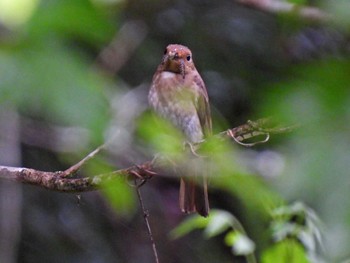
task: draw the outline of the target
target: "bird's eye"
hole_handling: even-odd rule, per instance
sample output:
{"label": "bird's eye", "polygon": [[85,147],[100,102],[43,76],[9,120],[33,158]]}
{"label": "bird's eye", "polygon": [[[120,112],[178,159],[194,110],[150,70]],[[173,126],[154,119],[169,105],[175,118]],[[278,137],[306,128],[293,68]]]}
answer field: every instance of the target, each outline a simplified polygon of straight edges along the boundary
{"label": "bird's eye", "polygon": [[191,56],[189,55],[186,57],[187,61],[190,61],[191,60]]}
{"label": "bird's eye", "polygon": [[164,51],[164,55],[167,54],[167,47]]}

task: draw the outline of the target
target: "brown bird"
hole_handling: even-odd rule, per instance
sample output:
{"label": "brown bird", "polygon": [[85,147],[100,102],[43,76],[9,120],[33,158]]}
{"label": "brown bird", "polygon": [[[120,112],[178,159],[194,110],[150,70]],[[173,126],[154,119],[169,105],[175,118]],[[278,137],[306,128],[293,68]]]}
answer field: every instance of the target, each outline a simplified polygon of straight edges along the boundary
{"label": "brown bird", "polygon": [[[156,113],[168,120],[180,130],[181,130],[190,144],[197,143],[201,141],[212,133],[212,126],[208,95],[206,88],[202,79],[195,67],[190,49],[182,45],[172,44],[166,47],[163,58],[154,75],[148,97],[150,105]],[[209,207],[207,187],[207,175],[208,169],[203,167],[198,167],[198,161],[191,170],[190,174],[181,178],[179,202],[181,211],[187,213],[196,212],[205,217],[209,215]],[[205,165],[203,161],[201,166]]]}

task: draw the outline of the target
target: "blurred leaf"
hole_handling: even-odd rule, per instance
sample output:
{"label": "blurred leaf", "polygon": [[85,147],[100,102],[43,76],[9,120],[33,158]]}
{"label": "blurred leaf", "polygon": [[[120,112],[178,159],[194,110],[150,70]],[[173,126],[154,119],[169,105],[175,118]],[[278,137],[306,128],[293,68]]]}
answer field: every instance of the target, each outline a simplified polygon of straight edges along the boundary
{"label": "blurred leaf", "polygon": [[118,215],[126,216],[130,216],[135,210],[136,204],[136,200],[135,195],[133,191],[135,190],[127,184],[125,177],[116,177],[111,180],[107,180],[104,184],[102,188],[103,193],[109,201],[109,202],[115,210]]}
{"label": "blurred leaf", "polygon": [[323,4],[322,8],[328,12],[332,16],[332,20],[336,22],[338,26],[344,27],[344,28],[348,29],[350,24],[350,19],[348,11],[350,8],[350,2],[347,0],[339,0],[335,1],[327,0],[323,0],[322,3]]}
{"label": "blurred leaf", "polygon": [[303,5],[307,4],[307,0],[288,0],[288,2],[299,5]]}
{"label": "blurred leaf", "polygon": [[[251,218],[254,222],[258,217],[260,223],[245,224],[251,231],[260,233],[259,236],[254,236],[254,241],[260,242],[256,238],[263,237],[263,234],[268,235],[264,226],[270,219],[270,212],[275,208],[279,206],[284,202],[282,198],[270,188],[270,186],[261,177],[253,175],[248,171],[247,166],[244,166],[245,162],[253,160],[244,160],[244,158],[240,151],[234,148],[233,143],[229,141],[219,143],[221,144],[220,149],[216,148],[214,143],[213,153],[209,155],[212,163],[211,168],[210,186],[224,191],[228,194],[226,197],[226,202],[231,204],[232,207],[236,206],[237,199],[244,208],[243,212],[247,218]],[[238,221],[233,217],[231,224],[232,228],[237,229],[242,233],[244,233],[243,227],[239,228]],[[265,221],[265,223],[261,223],[261,221]],[[252,259],[255,256],[251,255]]]}
{"label": "blurred leaf", "polygon": [[253,241],[245,235],[241,233],[238,231],[230,231],[225,237],[225,241],[226,245],[232,247],[232,250],[235,255],[248,255],[253,253],[255,249],[255,245]]}
{"label": "blurred leaf", "polygon": [[214,210],[213,212],[212,210],[208,219],[208,223],[205,229],[204,234],[208,237],[210,238],[220,234],[233,227],[234,221],[233,223],[234,219],[233,215],[225,211],[218,210]]}
{"label": "blurred leaf", "polygon": [[322,226],[320,220],[314,211],[300,202],[297,202],[289,206],[285,206],[275,209],[272,213],[273,220],[271,224],[273,238],[277,241],[280,241],[288,239],[295,238],[303,244],[307,254],[313,255],[318,252],[316,251],[317,245],[323,246],[323,242],[321,236],[321,232]]}
{"label": "blurred leaf", "polygon": [[229,140],[221,140],[215,137],[209,139],[200,146],[204,146],[200,148],[200,153],[205,156],[209,156],[209,160],[211,163],[211,175],[210,182],[212,186],[227,190],[232,194],[239,197],[244,203],[248,210],[262,214],[268,217],[270,211],[283,203],[282,197],[280,197],[270,189],[268,184],[260,177],[254,175],[249,171],[245,162],[250,162],[253,160],[245,160],[244,153],[235,147],[235,143]]}
{"label": "blurred leaf", "polygon": [[3,100],[14,102],[25,114],[34,114],[55,123],[70,125],[82,126],[90,129],[96,137],[94,139],[101,138],[107,121],[107,117],[108,103],[103,93],[102,88],[107,84],[97,74],[93,73],[77,54],[69,50],[62,47],[56,40],[55,42],[42,43],[42,45],[27,47],[22,49],[0,52],[0,102]]}
{"label": "blurred leaf", "polygon": [[244,203],[248,211],[254,213],[258,213],[266,218],[269,218],[269,212],[283,203],[282,198],[276,193],[271,190],[266,183],[262,181],[262,179],[252,175],[247,174],[243,174],[238,171],[232,171],[230,177],[229,175],[218,177],[212,179],[212,184],[221,188],[227,190],[232,194],[237,195]]}
{"label": "blurred leaf", "polygon": [[225,236],[225,242],[228,246],[232,247],[232,250],[235,255],[243,255],[247,256],[252,254],[254,252],[255,246],[254,242],[249,238],[248,238],[242,225],[235,216],[226,211],[214,209],[211,213],[209,217],[208,224],[205,229],[205,235],[210,238],[214,236],[218,235],[228,230],[230,230]]}
{"label": "blurred leaf", "polygon": [[88,161],[88,162],[84,164],[83,169],[87,171],[90,176],[97,175],[104,173],[108,173],[113,171],[117,169],[109,163],[106,159],[102,157],[97,155],[92,159]]}
{"label": "blurred leaf", "polygon": [[198,215],[191,216],[185,220],[171,232],[172,238],[178,238],[183,236],[196,229],[200,229],[204,228],[204,233],[207,238],[211,238],[225,232],[226,231],[230,230],[225,236],[225,244],[232,248],[232,252],[236,255],[244,255],[250,258],[254,258],[253,251],[254,253],[255,246],[254,242],[247,237],[244,230],[242,226],[239,222],[233,215],[228,212],[221,210],[213,209],[210,213],[209,218],[204,218]]}
{"label": "blurred leaf", "polygon": [[[279,84],[272,88],[266,96],[265,113],[278,115],[282,119],[302,124],[301,129],[292,135],[283,147],[287,162],[284,175],[274,181],[280,192],[289,199],[301,199],[319,211],[321,219],[327,224],[327,229],[322,229],[312,213],[307,208],[304,212],[294,215],[298,220],[302,218],[306,220],[303,225],[299,225],[292,221],[288,223],[280,220],[278,228],[279,239],[291,232],[306,246],[307,253],[315,251],[315,245],[324,243],[328,249],[330,258],[337,257],[341,254],[346,254],[348,250],[347,244],[350,242],[349,227],[343,223],[348,221],[350,203],[346,197],[348,190],[344,183],[348,177],[348,171],[349,157],[348,153],[349,137],[349,125],[350,113],[349,109],[350,93],[349,87],[350,77],[348,73],[350,62],[349,58],[325,59],[294,66],[289,82]],[[321,240],[321,232],[325,233],[324,240]]]}
{"label": "blurred leaf", "polygon": [[77,0],[73,1],[65,0],[51,0],[49,1],[42,1],[33,16],[28,25],[29,31],[29,37],[33,40],[55,36],[57,34],[61,35],[61,37],[66,37],[77,38],[89,42],[90,44],[99,46],[106,43],[110,40],[115,32],[116,25],[110,21],[102,11],[94,6],[89,0]]}
{"label": "blurred leaf", "polygon": [[350,65],[350,62],[346,60],[327,60],[303,66],[294,67],[294,79],[286,83],[281,83],[271,88],[269,93],[266,97],[267,100],[264,103],[266,116],[275,116],[282,121],[289,123],[313,124],[316,121],[332,120],[341,114],[344,114],[347,109],[342,106],[348,101],[349,93],[348,84],[350,80],[350,76],[346,72]]}
{"label": "blurred leaf", "polygon": [[184,154],[184,143],[185,139],[178,129],[177,129],[169,122],[164,119],[152,114],[144,114],[138,121],[137,131],[140,138],[144,139],[157,153],[161,153],[167,155],[171,155],[174,157],[179,157]]}
{"label": "blurred leaf", "polygon": [[3,24],[10,26],[17,26],[22,24],[27,21],[32,14],[35,8],[38,4],[38,0],[16,0],[6,1],[2,0],[1,2],[0,0],[0,19]]}
{"label": "blurred leaf", "polygon": [[[122,176],[118,177],[114,177],[114,179],[109,179],[103,182],[102,188],[102,192],[106,197],[112,206],[119,215],[125,216],[129,216],[135,211],[136,205],[136,200],[134,190],[127,182],[126,178]],[[117,169],[111,165],[104,159],[97,156],[91,160],[87,162],[84,166],[84,170],[91,176],[99,175],[100,174],[104,174],[115,171]]]}
{"label": "blurred leaf", "polygon": [[175,228],[170,232],[170,236],[172,239],[176,239],[182,237],[187,234],[197,229],[201,229],[206,227],[208,223],[208,218],[205,218],[198,215],[194,215],[188,217]]}
{"label": "blurred leaf", "polygon": [[264,252],[262,255],[262,263],[309,263],[304,250],[301,245],[297,242],[293,240],[284,240],[284,241],[277,243],[270,247],[266,250]]}

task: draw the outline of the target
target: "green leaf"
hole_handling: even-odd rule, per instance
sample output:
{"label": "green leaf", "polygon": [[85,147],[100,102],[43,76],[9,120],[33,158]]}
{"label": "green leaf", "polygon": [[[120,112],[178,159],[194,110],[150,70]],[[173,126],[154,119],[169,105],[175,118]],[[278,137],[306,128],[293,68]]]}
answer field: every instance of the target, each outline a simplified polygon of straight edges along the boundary
{"label": "green leaf", "polygon": [[197,229],[201,229],[206,227],[208,223],[208,218],[205,218],[198,215],[192,215],[194,216],[190,216],[187,218],[182,222],[174,229],[170,232],[170,236],[172,239],[176,239],[182,237],[190,232]]}
{"label": "green leaf", "polygon": [[307,1],[305,0],[288,0],[288,2],[299,5],[303,5],[307,4]]}
{"label": "green leaf", "polygon": [[232,247],[232,250],[235,255],[248,255],[253,253],[255,249],[255,245],[253,241],[250,238],[243,234],[238,231],[230,231],[225,237],[225,242],[228,246]]}
{"label": "green leaf", "polygon": [[215,211],[212,211],[208,219],[208,223],[205,229],[204,234],[209,238],[213,237],[222,233],[230,228],[234,227],[233,226],[234,217],[229,213],[225,211],[217,210],[213,210]]}
{"label": "green leaf", "polygon": [[102,13],[100,9],[96,8],[89,0],[77,0],[73,1],[67,0],[52,0],[48,1],[42,1],[33,16],[28,25],[29,37],[32,39],[46,38],[53,35],[59,35],[63,37],[74,37],[89,42],[90,44],[99,46],[107,42],[115,33],[115,24],[110,21],[105,14]]}
{"label": "green leaf", "polygon": [[275,241],[281,241],[288,238],[293,237],[299,240],[303,244],[307,251],[311,253],[316,251],[316,244],[323,246],[323,241],[321,237],[321,233],[322,225],[320,220],[314,211],[310,208],[300,202],[297,202],[288,206],[283,206],[275,209],[272,213],[273,220],[271,224],[272,234]]}
{"label": "green leaf", "polygon": [[139,137],[143,139],[154,148],[155,152],[160,153],[167,155],[171,155],[175,158],[176,157],[181,157],[181,155],[184,155],[184,147],[183,143],[185,140],[179,130],[177,129],[169,122],[152,114],[145,114],[138,120],[137,132]]}
{"label": "green leaf", "polygon": [[58,123],[62,125],[73,125],[88,128],[96,137],[99,142],[107,122],[108,102],[101,88],[105,86],[107,82],[91,71],[88,66],[84,63],[83,58],[72,50],[63,47],[62,43],[57,40],[50,42],[44,42],[39,45],[33,45],[12,50],[0,51],[0,104],[3,101],[9,101],[15,104],[25,114],[38,116],[43,119],[46,119],[53,123]]}
{"label": "green leaf", "polygon": [[10,27],[14,27],[19,26],[26,22],[29,18],[38,4],[39,0],[12,0],[10,1],[0,1],[0,18],[1,22]]}
{"label": "green leaf", "polygon": [[136,200],[134,192],[135,189],[131,188],[127,183],[125,177],[115,177],[114,179],[108,180],[103,183],[102,191],[118,215],[127,216],[131,215],[135,210],[136,204]]}
{"label": "green leaf", "polygon": [[309,263],[309,261],[303,248],[297,241],[293,240],[286,240],[275,244],[263,252],[261,262],[264,263]]}

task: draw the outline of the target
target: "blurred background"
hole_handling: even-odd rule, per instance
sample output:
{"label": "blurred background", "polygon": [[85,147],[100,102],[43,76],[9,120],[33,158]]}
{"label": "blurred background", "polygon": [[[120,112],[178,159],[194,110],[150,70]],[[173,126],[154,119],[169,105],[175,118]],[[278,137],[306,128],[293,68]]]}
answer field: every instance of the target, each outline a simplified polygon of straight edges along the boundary
{"label": "blurred background", "polygon": [[[141,190],[150,219],[161,262],[346,262],[350,257],[350,195],[349,191],[350,135],[350,62],[349,58],[350,2],[345,0],[292,0],[288,1],[200,0],[128,0],[0,0],[0,165],[27,167],[47,171],[65,170],[105,141],[111,140],[108,149],[87,164],[78,176],[91,176],[127,167],[151,159],[155,151],[150,149],[145,133],[148,128],[143,116],[147,108],[147,94],[152,77],[168,43],[182,43],[192,50],[195,63],[206,84],[211,102],[215,132],[235,127],[248,121],[271,116],[281,125],[300,124],[300,128],[291,133],[272,136],[268,143],[249,148],[230,142],[216,161],[223,168],[211,179],[210,192],[211,207],[220,215],[203,222],[181,214],[178,208],[178,178],[169,176],[152,178]],[[0,181],[0,262],[155,262],[135,190],[124,177],[99,192],[84,193],[80,195],[52,192],[37,187]],[[186,221],[188,234],[176,239],[169,233]],[[237,219],[245,230],[244,234],[235,227]],[[237,232],[247,238],[237,238]]]}

